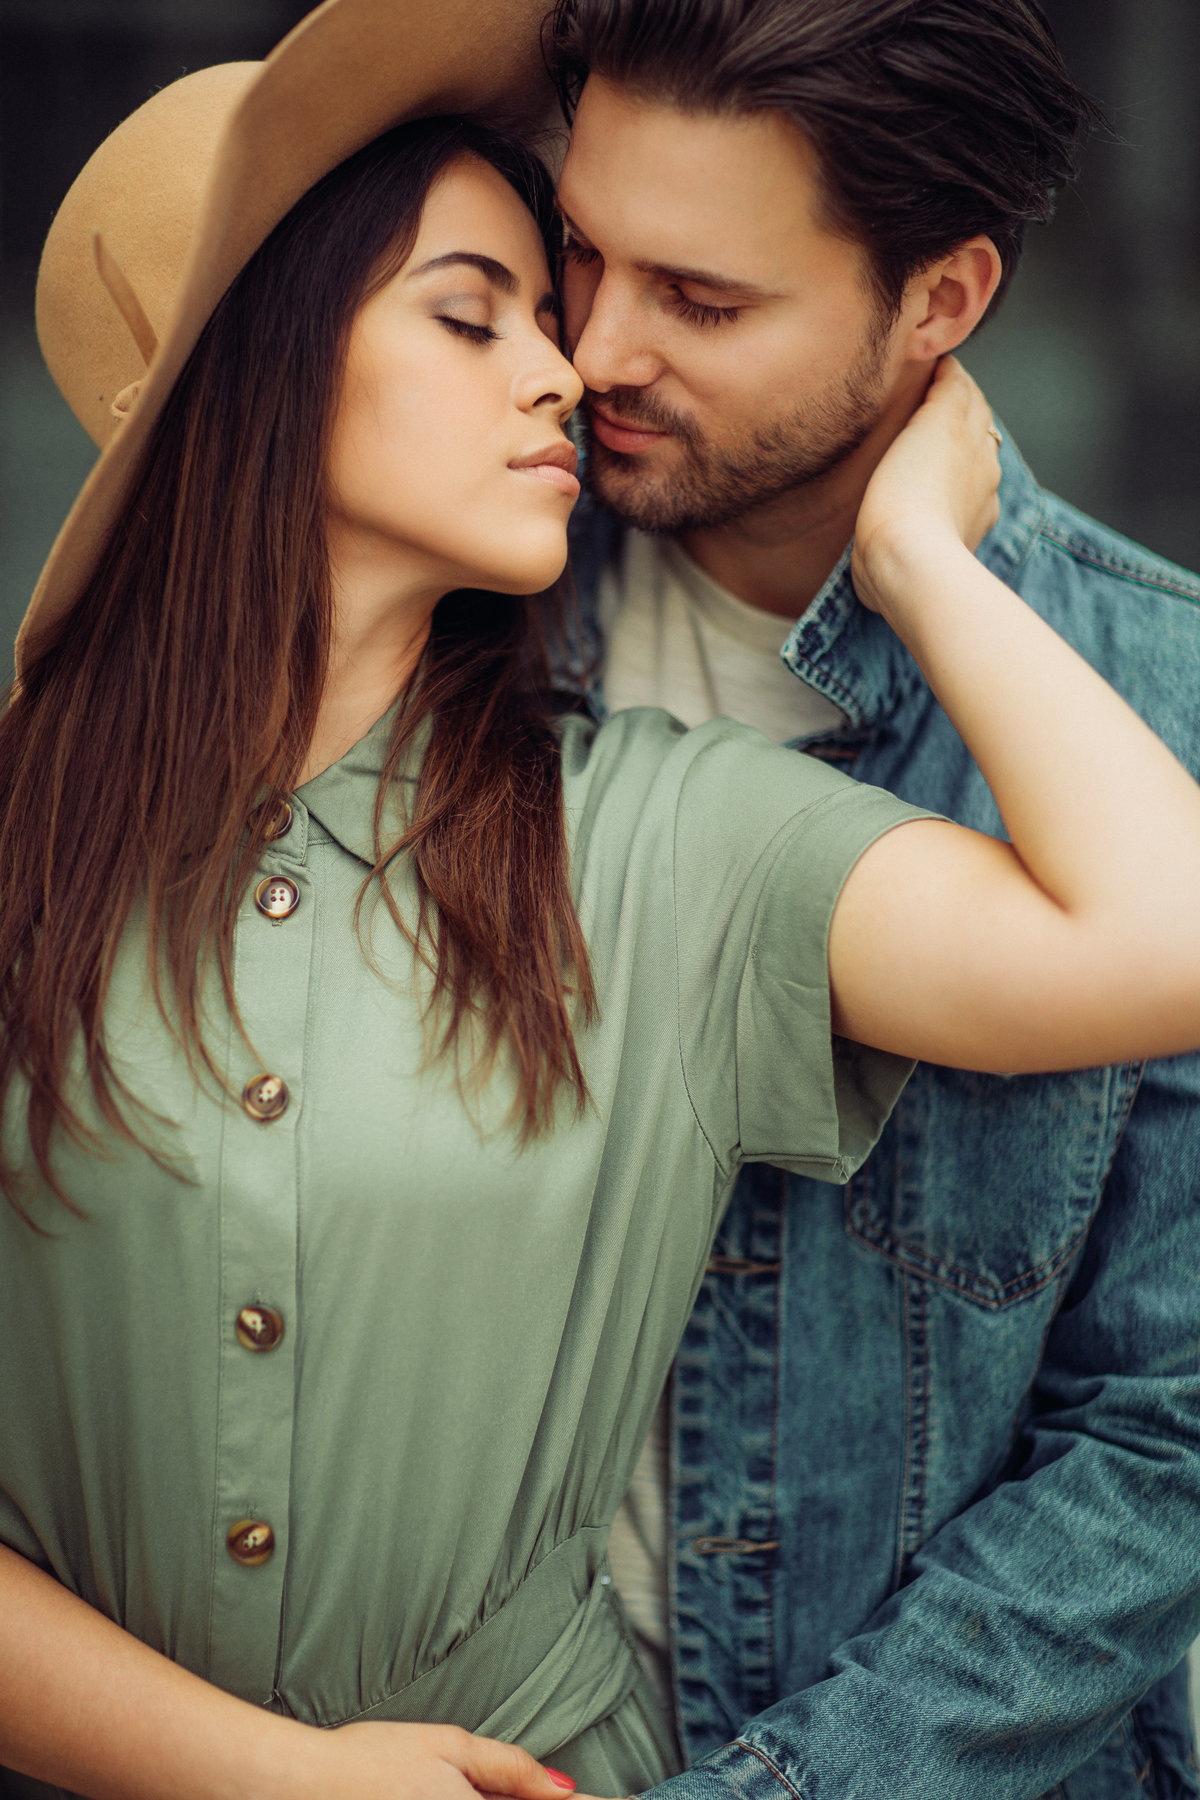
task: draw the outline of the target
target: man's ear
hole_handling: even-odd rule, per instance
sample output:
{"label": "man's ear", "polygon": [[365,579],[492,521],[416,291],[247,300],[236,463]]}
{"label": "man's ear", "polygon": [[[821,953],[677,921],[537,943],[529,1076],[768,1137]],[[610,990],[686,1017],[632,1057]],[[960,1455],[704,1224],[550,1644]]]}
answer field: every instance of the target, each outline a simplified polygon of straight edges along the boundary
{"label": "man's ear", "polygon": [[908,327],[903,339],[903,354],[912,361],[930,363],[957,349],[969,336],[981,320],[999,284],[1003,270],[1000,256],[991,238],[979,234],[911,279],[901,315]]}

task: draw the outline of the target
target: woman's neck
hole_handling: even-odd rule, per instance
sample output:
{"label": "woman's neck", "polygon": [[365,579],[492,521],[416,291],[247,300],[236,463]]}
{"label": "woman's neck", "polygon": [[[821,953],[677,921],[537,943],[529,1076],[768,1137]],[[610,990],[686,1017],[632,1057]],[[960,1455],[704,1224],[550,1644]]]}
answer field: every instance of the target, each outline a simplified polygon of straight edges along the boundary
{"label": "woman's neck", "polygon": [[301,783],[315,777],[346,753],[386,711],[411,679],[427,640],[433,611],[445,588],[392,565],[386,560],[345,553],[345,546],[332,545],[331,556],[334,626],[329,668],[315,728],[299,778]]}

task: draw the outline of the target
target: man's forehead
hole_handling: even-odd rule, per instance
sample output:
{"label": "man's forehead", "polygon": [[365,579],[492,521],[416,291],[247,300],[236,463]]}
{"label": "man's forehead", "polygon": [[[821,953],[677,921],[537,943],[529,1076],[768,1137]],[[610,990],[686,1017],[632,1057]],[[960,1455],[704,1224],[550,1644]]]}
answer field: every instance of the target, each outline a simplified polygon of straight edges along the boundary
{"label": "man's forehead", "polygon": [[699,114],[593,76],[581,96],[559,186],[563,212],[588,239],[618,235],[636,259],[686,268],[697,264],[696,243],[708,246],[699,259],[700,267],[735,271],[735,264],[771,265],[785,243],[822,231],[817,160],[809,141],[779,112]]}

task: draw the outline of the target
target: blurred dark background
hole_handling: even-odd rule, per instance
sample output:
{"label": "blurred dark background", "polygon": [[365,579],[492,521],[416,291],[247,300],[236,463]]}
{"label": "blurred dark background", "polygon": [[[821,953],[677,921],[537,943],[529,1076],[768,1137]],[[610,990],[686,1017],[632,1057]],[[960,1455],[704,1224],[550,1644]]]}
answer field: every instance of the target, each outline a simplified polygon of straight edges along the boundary
{"label": "blurred dark background", "polygon": [[[1055,225],[1032,233],[1022,272],[1001,313],[972,346],[967,358],[1041,480],[1074,502],[1179,563],[1200,566],[1200,0],[1046,0],[1067,59],[1084,87],[1106,106],[1117,136],[1091,146],[1081,189],[1063,197]],[[41,561],[94,453],[41,367],[32,330],[33,285],[40,244],[55,207],[90,152],[116,123],[154,90],[192,67],[262,54],[308,7],[306,0],[0,0],[0,632],[9,643]]]}

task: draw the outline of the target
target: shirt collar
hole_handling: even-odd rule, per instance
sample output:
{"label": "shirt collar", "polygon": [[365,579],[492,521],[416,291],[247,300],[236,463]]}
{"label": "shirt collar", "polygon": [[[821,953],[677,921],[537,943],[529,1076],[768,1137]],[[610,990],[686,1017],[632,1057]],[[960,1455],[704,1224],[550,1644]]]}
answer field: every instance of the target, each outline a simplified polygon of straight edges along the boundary
{"label": "shirt collar", "polygon": [[[296,790],[296,797],[309,813],[340,846],[371,868],[375,862],[374,811],[381,773],[385,763],[399,704],[399,700],[336,762]],[[429,735],[429,722],[423,720],[408,747],[386,795],[381,826],[381,841],[385,846],[398,840],[407,823],[409,788],[416,781]]]}

